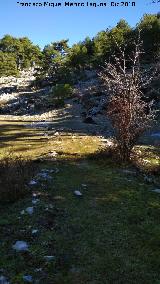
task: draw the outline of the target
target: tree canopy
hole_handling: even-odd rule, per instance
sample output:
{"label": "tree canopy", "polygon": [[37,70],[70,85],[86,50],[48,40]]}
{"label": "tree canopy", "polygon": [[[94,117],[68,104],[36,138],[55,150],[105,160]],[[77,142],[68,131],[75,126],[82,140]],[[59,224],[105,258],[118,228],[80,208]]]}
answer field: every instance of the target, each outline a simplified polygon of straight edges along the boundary
{"label": "tree canopy", "polygon": [[71,74],[83,71],[84,68],[96,68],[104,64],[105,61],[111,62],[112,56],[118,54],[117,44],[119,46],[125,47],[129,57],[133,47],[133,45],[140,30],[144,53],[141,59],[145,63],[150,63],[155,62],[160,55],[160,18],[159,14],[155,15],[145,14],[135,28],[131,28],[127,22],[123,19],[120,20],[115,27],[111,27],[98,33],[94,38],[87,37],[82,41],[75,44],[69,48],[68,39],[63,39],[59,41],[46,45],[42,51],[38,46],[33,44],[27,37],[17,38],[10,35],[5,35],[0,41],[0,57],[1,61],[0,66],[0,76],[17,75],[19,70],[36,65],[40,65],[43,76],[49,77],[55,80],[55,81],[60,80],[64,81],[72,77]]}
{"label": "tree canopy", "polygon": [[41,52],[39,47],[35,45],[26,37],[20,38],[16,38],[9,35],[5,35],[0,41],[0,55],[2,60],[1,61],[1,71],[0,75],[17,75],[19,71],[20,70],[31,67],[36,64],[39,64],[41,57]]}

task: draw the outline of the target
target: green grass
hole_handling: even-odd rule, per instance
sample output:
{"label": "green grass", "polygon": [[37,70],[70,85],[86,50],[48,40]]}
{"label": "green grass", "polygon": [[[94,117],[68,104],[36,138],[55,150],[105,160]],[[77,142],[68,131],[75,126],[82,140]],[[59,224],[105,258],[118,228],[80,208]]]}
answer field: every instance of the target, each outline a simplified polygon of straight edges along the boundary
{"label": "green grass", "polygon": [[74,134],[67,132],[63,132],[58,136],[54,136],[54,132],[49,132],[49,136],[45,136],[46,131],[41,129],[36,129],[27,127],[27,124],[23,122],[12,121],[1,121],[0,140],[1,151],[0,152],[0,158],[4,158],[8,153],[12,153],[12,156],[23,155],[21,156],[26,157],[32,159],[36,159],[42,156],[46,155],[51,151],[56,151],[64,153],[63,157],[67,155],[68,156],[76,155],[83,156],[88,154],[93,153],[103,144],[96,136],[86,136],[82,133],[83,134]]}
{"label": "green grass", "polygon": [[[136,170],[130,166],[123,167],[101,156],[94,159],[87,158],[103,144],[98,138],[94,137],[75,134],[75,138],[68,133],[43,141],[39,130],[27,130],[21,127],[17,130],[15,124],[6,140],[1,140],[4,144],[1,153],[1,157],[11,145],[12,151],[17,149],[16,154],[21,152],[18,147],[24,147],[33,142],[32,149],[27,148],[33,159],[43,155],[45,159],[39,163],[39,167],[50,169],[58,168],[60,172],[52,174],[52,179],[47,182],[43,182],[30,189],[30,195],[8,207],[0,205],[0,237],[1,241],[0,268],[13,284],[23,284],[22,275],[32,275],[34,280],[39,279],[39,283],[54,284],[154,284],[160,283],[160,256],[159,252],[160,242],[160,194],[152,192],[156,185],[144,181],[143,175],[139,173],[126,173],[123,169]],[[33,216],[21,215],[20,212],[31,205],[31,196],[33,192],[38,192],[40,201],[36,206]],[[15,253],[11,246],[18,240],[23,240],[29,242],[30,250],[26,253]],[[52,150],[59,152],[57,160],[48,160],[48,153]],[[43,258],[47,255],[54,255],[55,259],[47,263]],[[80,190],[84,195],[79,198],[74,195],[74,190]],[[31,233],[32,229],[39,229],[38,234],[34,237]],[[30,131],[37,137],[39,144],[30,136]],[[24,144],[19,141],[20,133],[23,134],[23,139]],[[9,126],[3,129],[6,136]],[[14,139],[18,132],[18,139]],[[35,270],[41,268],[39,272]]]}

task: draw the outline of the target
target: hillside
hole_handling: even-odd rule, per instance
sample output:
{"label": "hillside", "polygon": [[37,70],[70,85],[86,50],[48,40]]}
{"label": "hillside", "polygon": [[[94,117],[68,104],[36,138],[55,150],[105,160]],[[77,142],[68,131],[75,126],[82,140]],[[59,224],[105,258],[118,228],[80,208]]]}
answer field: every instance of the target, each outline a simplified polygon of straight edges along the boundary
{"label": "hillside", "polygon": [[[70,47],[67,39],[49,44],[42,50],[27,38],[15,38],[9,35],[4,36],[0,41],[0,230],[0,284],[23,284],[28,283],[43,284],[160,284],[160,256],[159,252],[160,238],[160,134],[159,65],[160,19],[158,15],[145,15],[135,27],[130,27],[126,21],[120,20],[115,27],[100,32],[92,39],[88,38]],[[141,28],[141,38],[137,36]]]}

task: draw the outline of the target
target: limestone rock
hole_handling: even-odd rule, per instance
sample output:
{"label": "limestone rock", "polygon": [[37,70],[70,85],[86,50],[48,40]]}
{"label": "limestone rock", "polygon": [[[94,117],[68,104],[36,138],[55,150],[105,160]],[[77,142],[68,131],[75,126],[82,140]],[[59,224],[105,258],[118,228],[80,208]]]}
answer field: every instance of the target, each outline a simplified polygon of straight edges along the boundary
{"label": "limestone rock", "polygon": [[24,241],[17,241],[12,247],[13,249],[20,252],[21,251],[28,251],[29,248],[27,243]]}
{"label": "limestone rock", "polygon": [[75,195],[80,197],[81,195],[82,197],[82,193],[79,191],[78,190],[74,191],[74,193]]}

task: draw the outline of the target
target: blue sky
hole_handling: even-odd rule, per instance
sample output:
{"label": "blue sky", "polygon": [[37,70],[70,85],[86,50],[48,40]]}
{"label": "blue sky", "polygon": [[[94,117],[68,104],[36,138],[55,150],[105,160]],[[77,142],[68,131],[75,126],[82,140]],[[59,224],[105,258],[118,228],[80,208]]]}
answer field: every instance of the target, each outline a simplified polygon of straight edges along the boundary
{"label": "blue sky", "polygon": [[[17,4],[17,1],[24,2],[45,2],[42,0],[0,0],[0,38],[5,34],[10,34],[17,37],[27,36],[35,43],[43,47],[45,44],[62,39],[69,39],[69,43],[72,44],[84,39],[87,36],[93,37],[98,32],[105,29],[110,26],[113,26],[122,18],[126,19],[131,26],[135,26],[144,13],[157,13],[160,9],[160,3],[153,4],[151,0],[136,0],[136,7],[100,7],[96,8],[82,7],[71,8],[65,7],[50,8],[34,7],[26,7],[24,8]],[[111,2],[107,0],[92,0],[89,2]],[[70,0],[75,2],[85,2],[88,0]],[[69,0],[57,0],[57,2],[64,2]],[[56,0],[46,0],[50,2],[56,2]]]}

